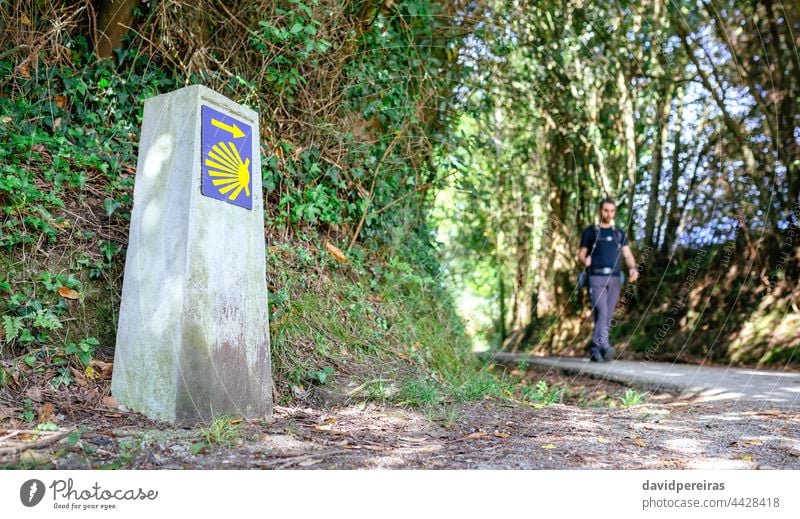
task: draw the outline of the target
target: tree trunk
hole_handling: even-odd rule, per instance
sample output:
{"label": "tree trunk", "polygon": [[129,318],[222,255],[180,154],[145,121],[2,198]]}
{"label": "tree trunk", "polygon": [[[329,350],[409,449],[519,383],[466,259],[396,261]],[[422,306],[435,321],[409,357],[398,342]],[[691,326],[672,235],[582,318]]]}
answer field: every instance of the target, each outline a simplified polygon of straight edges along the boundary
{"label": "tree trunk", "polygon": [[96,55],[101,58],[109,58],[113,56],[113,50],[121,48],[123,38],[127,35],[134,18],[134,8],[139,5],[139,0],[101,0],[97,8],[97,20],[94,38]]}
{"label": "tree trunk", "polygon": [[[628,194],[627,207],[629,216],[633,214],[633,207],[636,183],[637,179],[637,159],[634,120],[634,110],[632,98],[629,91],[629,84],[621,67],[619,67],[617,77],[617,87],[620,94],[619,106],[623,119],[626,149],[626,167],[625,169],[628,181]],[[631,235],[631,229],[633,218],[629,217],[626,231]]]}
{"label": "tree trunk", "polygon": [[678,185],[680,177],[683,175],[683,169],[680,162],[680,156],[682,149],[682,143],[681,136],[683,125],[683,116],[684,108],[683,104],[684,90],[682,86],[678,88],[677,97],[678,108],[677,117],[677,125],[674,137],[673,147],[672,168],[672,176],[665,206],[665,210],[669,210],[666,217],[666,226],[664,232],[664,237],[660,252],[662,256],[666,256],[674,241],[676,232],[680,217],[680,210],[678,206]]}
{"label": "tree trunk", "polygon": [[520,186],[519,191],[517,213],[516,248],[516,269],[513,306],[512,311],[512,329],[518,329],[527,325],[531,314],[531,295],[530,278],[531,248],[533,225],[533,215],[527,182],[532,175],[522,172],[518,181]]}
{"label": "tree trunk", "polygon": [[658,201],[664,149],[667,143],[669,132],[669,116],[671,109],[672,99],[675,85],[670,78],[666,78],[662,91],[657,102],[656,118],[657,136],[654,143],[653,158],[651,170],[651,176],[649,200],[645,224],[645,244],[655,247],[654,233],[657,214],[659,206]]}
{"label": "tree trunk", "polygon": [[504,261],[502,255],[502,230],[497,235],[496,252],[497,273],[498,285],[499,311],[498,320],[498,329],[499,339],[498,343],[501,348],[507,336],[506,323],[505,289],[504,270]]}

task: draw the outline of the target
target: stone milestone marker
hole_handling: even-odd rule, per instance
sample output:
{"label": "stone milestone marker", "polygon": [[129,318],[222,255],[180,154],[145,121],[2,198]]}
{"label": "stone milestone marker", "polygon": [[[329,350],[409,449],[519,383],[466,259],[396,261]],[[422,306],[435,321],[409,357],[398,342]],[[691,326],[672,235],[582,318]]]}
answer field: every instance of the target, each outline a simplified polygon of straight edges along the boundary
{"label": "stone milestone marker", "polygon": [[253,418],[269,415],[272,407],[263,208],[260,167],[258,114],[202,86],[192,86],[146,100],[134,191],[134,197],[115,352],[112,393],[122,405],[156,419],[189,425],[223,415]]}

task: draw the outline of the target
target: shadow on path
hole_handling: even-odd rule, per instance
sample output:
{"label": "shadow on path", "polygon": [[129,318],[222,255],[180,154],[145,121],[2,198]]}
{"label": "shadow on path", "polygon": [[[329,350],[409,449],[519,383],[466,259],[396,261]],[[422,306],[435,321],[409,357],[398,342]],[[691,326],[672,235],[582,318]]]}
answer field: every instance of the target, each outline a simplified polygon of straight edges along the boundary
{"label": "shadow on path", "polygon": [[564,357],[549,357],[497,352],[481,354],[481,358],[506,363],[527,363],[578,375],[587,375],[654,390],[680,392],[682,398],[692,398],[697,402],[732,401],[748,403],[754,408],[767,405],[796,410],[800,408],[800,373],[736,368],[709,367],[655,362],[618,360],[605,363],[593,363],[587,359]]}

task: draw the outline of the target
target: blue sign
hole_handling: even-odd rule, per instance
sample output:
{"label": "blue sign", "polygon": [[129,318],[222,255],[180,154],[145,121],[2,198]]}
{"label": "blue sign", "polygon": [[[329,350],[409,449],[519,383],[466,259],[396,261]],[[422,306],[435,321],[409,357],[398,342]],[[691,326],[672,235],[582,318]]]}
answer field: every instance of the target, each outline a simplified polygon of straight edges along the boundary
{"label": "blue sign", "polygon": [[201,145],[202,149],[201,178],[201,194],[206,196],[251,210],[252,206],[253,185],[252,176],[252,130],[251,126],[208,106],[201,105]]}

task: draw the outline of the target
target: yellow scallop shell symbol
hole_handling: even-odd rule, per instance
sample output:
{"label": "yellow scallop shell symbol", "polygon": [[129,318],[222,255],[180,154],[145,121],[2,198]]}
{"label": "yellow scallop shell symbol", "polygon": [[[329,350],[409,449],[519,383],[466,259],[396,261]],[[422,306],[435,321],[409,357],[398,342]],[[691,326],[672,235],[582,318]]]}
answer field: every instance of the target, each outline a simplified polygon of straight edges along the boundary
{"label": "yellow scallop shell symbol", "polygon": [[243,161],[234,143],[219,142],[209,151],[205,163],[209,168],[209,176],[213,178],[212,183],[219,188],[219,192],[224,195],[229,193],[228,200],[235,200],[244,189],[246,197],[250,197],[250,174],[249,170],[250,158]]}

